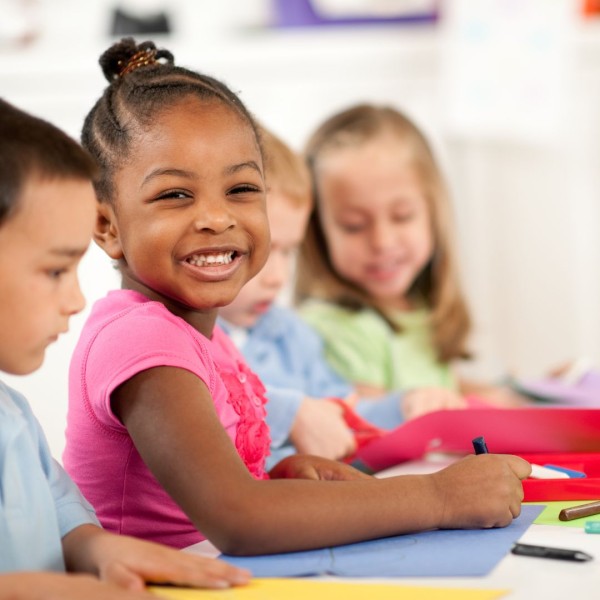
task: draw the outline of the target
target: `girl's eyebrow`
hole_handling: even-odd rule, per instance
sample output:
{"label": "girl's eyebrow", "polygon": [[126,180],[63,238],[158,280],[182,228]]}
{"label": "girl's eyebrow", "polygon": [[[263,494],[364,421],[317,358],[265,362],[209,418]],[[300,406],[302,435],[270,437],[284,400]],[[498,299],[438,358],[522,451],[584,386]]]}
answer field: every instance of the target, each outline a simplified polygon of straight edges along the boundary
{"label": "girl's eyebrow", "polygon": [[[140,186],[143,187],[155,178],[166,175],[175,176],[196,180],[198,177],[196,173],[182,169],[172,168],[160,168],[152,171],[147,175],[144,178]],[[255,161],[247,161],[245,162],[229,166],[224,169],[224,175],[232,175],[246,168],[250,168],[262,175],[262,171],[259,166]]]}
{"label": "girl's eyebrow", "polygon": [[144,178],[142,182],[141,187],[143,187],[152,180],[156,178],[164,175],[177,176],[189,179],[197,179],[197,175],[193,172],[175,168],[160,168],[152,171]]}
{"label": "girl's eyebrow", "polygon": [[224,175],[231,175],[236,173],[246,168],[250,168],[256,171],[262,175],[262,171],[259,166],[255,161],[249,161],[237,164],[224,168]]}

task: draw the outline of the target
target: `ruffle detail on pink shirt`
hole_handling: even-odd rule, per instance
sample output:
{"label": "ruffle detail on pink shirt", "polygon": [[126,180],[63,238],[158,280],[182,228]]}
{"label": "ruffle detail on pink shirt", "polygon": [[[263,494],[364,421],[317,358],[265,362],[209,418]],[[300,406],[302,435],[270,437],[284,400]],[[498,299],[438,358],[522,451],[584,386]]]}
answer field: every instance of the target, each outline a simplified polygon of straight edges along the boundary
{"label": "ruffle detail on pink shirt", "polygon": [[251,474],[257,479],[267,479],[268,476],[265,471],[265,459],[270,453],[270,432],[265,420],[266,414],[266,391],[260,379],[243,362],[237,362],[238,373],[220,372],[221,377],[229,393],[229,402],[239,417],[236,434],[235,445],[238,452]]}

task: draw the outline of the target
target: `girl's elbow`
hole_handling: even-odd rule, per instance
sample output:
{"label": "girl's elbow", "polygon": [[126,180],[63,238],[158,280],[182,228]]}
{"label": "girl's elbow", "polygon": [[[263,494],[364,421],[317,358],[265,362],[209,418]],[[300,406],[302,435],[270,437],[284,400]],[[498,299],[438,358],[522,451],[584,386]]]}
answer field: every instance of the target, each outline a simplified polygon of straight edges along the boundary
{"label": "girl's elbow", "polygon": [[265,553],[256,531],[246,527],[223,527],[213,535],[209,536],[209,540],[224,554],[235,556],[247,556]]}
{"label": "girl's elbow", "polygon": [[[264,521],[264,515],[260,515],[260,511],[244,510],[245,507],[238,507],[233,510],[224,510],[214,511],[211,517],[204,513],[202,522],[195,522],[196,525],[216,548],[225,554],[240,556],[265,553],[264,544],[260,542],[269,524]],[[221,509],[226,508],[221,505]]]}

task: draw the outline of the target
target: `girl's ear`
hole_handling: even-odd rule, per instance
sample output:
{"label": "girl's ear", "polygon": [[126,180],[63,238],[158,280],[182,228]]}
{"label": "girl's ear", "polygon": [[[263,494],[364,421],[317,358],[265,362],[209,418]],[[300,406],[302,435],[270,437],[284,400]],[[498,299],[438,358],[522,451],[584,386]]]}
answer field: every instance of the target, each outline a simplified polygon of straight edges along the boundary
{"label": "girl's ear", "polygon": [[112,259],[117,260],[123,257],[123,253],[113,207],[109,203],[103,202],[98,202],[96,225],[94,231],[94,240]]}

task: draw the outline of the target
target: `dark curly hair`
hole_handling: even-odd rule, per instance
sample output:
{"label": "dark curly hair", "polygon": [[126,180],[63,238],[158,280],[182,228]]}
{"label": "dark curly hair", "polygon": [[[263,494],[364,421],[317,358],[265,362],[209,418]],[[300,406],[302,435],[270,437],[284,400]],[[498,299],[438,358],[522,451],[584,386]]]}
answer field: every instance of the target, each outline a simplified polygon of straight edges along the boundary
{"label": "dark curly hair", "polygon": [[112,182],[113,173],[127,159],[129,147],[136,131],[148,126],[159,111],[189,95],[193,95],[205,101],[218,101],[229,107],[251,126],[260,148],[260,139],[258,127],[253,117],[238,96],[223,83],[212,77],[175,65],[173,55],[167,49],[157,49],[153,42],[147,41],[137,44],[133,38],[124,38],[105,51],[98,61],[109,84],[86,118],[82,131],[82,144],[92,155],[100,166],[101,173],[96,183],[96,191],[100,201],[111,201],[114,192]]}

